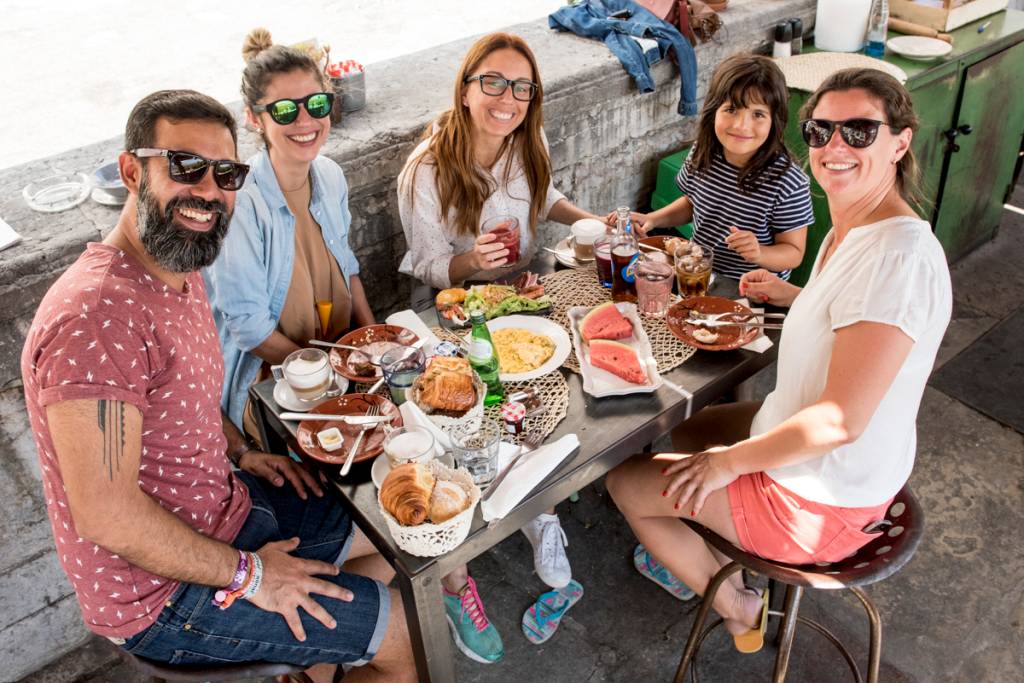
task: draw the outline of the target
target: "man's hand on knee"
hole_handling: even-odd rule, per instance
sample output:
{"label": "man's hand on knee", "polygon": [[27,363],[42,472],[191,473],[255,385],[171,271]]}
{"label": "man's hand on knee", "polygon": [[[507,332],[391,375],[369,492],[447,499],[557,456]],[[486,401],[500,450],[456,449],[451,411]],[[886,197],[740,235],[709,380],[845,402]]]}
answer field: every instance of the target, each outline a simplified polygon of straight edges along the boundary
{"label": "man's hand on knee", "polygon": [[251,602],[262,609],[278,613],[283,616],[297,640],[304,641],[306,637],[298,612],[299,606],[329,629],[335,628],[336,622],[326,609],[313,599],[312,594],[316,593],[348,602],[354,600],[352,592],[331,582],[316,578],[317,575],[336,576],[340,570],[335,565],[319,561],[302,559],[288,554],[299,546],[299,538],[265,544],[257,553],[263,563],[263,576],[261,585]]}

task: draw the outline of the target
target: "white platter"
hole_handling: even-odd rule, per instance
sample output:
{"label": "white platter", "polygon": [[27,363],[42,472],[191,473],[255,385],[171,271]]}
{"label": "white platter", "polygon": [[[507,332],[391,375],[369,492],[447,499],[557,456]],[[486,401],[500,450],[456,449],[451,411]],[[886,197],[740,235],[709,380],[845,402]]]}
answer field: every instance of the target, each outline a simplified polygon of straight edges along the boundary
{"label": "white platter", "polygon": [[897,54],[909,59],[921,61],[931,61],[945,56],[952,52],[953,46],[945,41],[927,37],[906,35],[892,38],[886,42],[887,48]]}
{"label": "white platter", "polygon": [[633,335],[628,339],[613,340],[631,347],[637,354],[640,363],[647,370],[648,382],[643,385],[634,384],[607,371],[589,364],[589,345],[585,343],[579,331],[579,321],[595,307],[573,307],[566,312],[571,325],[573,344],[579,362],[584,391],[594,397],[617,396],[641,393],[651,393],[660,387],[662,383],[647,335],[641,324],[635,304],[629,303],[617,303],[617,308],[633,325]]}
{"label": "white platter", "polygon": [[520,373],[500,373],[501,382],[514,382],[535,379],[556,370],[565,362],[572,347],[569,335],[564,328],[548,319],[540,316],[532,315],[511,315],[496,318],[487,322],[488,329],[492,334],[497,330],[509,328],[515,328],[524,329],[534,333],[546,336],[554,342],[555,348],[550,358],[543,364],[532,371]]}

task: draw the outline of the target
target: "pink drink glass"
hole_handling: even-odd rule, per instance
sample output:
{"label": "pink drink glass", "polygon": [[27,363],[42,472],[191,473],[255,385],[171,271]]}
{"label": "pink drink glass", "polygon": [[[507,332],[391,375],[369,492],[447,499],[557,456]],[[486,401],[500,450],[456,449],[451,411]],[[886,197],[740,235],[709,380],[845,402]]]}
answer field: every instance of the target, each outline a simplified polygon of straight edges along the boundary
{"label": "pink drink glass", "polygon": [[639,310],[642,314],[654,317],[663,317],[667,311],[672,288],[674,271],[664,254],[655,254],[642,256],[637,268],[636,284]]}
{"label": "pink drink glass", "polygon": [[513,268],[520,259],[520,231],[518,218],[507,215],[499,215],[486,220],[481,227],[481,234],[493,233],[498,241],[508,250],[507,262],[502,268]]}

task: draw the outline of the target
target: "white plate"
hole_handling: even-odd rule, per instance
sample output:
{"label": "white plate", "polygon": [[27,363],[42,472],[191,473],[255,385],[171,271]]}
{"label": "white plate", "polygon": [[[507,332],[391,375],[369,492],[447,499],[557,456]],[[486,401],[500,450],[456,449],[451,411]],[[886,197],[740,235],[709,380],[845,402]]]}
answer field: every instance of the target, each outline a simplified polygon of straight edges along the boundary
{"label": "white plate", "polygon": [[589,349],[578,329],[580,320],[595,307],[573,307],[566,312],[572,328],[573,344],[579,361],[584,391],[594,397],[616,396],[640,393],[651,393],[663,384],[657,369],[657,363],[653,356],[649,340],[640,322],[635,303],[617,303],[617,308],[633,325],[633,335],[626,339],[614,340],[634,349],[642,366],[647,369],[648,383],[640,385],[629,382],[605,370],[592,366],[589,361]]}
{"label": "white plate", "polygon": [[906,58],[921,61],[928,61],[940,58],[949,54],[953,48],[951,44],[934,38],[907,35],[891,38],[886,42],[886,46],[892,51]]}
{"label": "white plate", "polygon": [[[297,412],[306,412],[312,409],[322,401],[310,402],[306,402],[299,399],[295,395],[292,389],[285,380],[276,381],[273,393],[274,401],[282,408],[288,411]],[[332,391],[337,391],[338,395],[344,394],[347,390],[349,385],[348,379],[333,372],[333,384]]]}
{"label": "white plate", "polygon": [[[392,470],[390,461],[385,453],[382,453],[374,459],[371,470],[371,477],[374,484],[379,489],[387,475]],[[442,464],[455,469],[454,458],[450,452],[446,452],[438,458]]]}
{"label": "white plate", "polygon": [[[550,358],[540,366],[532,371],[520,373],[500,373],[499,377],[502,382],[511,382],[524,381],[537,378],[549,373],[560,367],[566,360],[572,347],[568,333],[559,325],[546,318],[540,316],[520,315],[511,315],[496,318],[487,322],[487,327],[492,334],[498,330],[508,328],[518,328],[546,336],[555,344],[555,348]],[[465,339],[469,340],[470,334]]]}
{"label": "white plate", "polygon": [[578,261],[574,255],[573,249],[569,244],[568,237],[559,241],[553,248],[558,253],[552,254],[558,262],[565,266],[576,269],[581,269],[595,267],[593,260],[589,261]]}

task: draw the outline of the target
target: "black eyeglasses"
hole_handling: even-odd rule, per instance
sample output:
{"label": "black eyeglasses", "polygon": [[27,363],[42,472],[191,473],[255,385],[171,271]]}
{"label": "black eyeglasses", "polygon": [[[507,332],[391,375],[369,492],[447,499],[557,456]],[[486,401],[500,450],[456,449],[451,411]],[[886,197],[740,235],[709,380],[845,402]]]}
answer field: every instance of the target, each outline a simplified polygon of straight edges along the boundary
{"label": "black eyeglasses", "polygon": [[205,176],[208,168],[213,167],[213,177],[217,186],[226,191],[236,191],[241,188],[250,169],[249,165],[231,160],[209,160],[194,153],[164,149],[138,148],[129,152],[139,158],[166,157],[168,161],[168,175],[174,181],[182,184],[193,185],[198,184]]}
{"label": "black eyeglasses", "polygon": [[520,101],[531,101],[536,95],[538,85],[528,80],[523,79],[517,80],[510,80],[498,75],[485,74],[477,76],[468,76],[464,79],[464,83],[478,81],[483,94],[496,97],[501,96],[511,85],[513,98]]}
{"label": "black eyeglasses", "polygon": [[319,120],[329,115],[332,109],[335,94],[326,92],[321,92],[308,95],[300,99],[292,99],[286,98],[262,105],[255,105],[250,108],[255,113],[267,112],[274,121],[281,125],[289,125],[297,119],[300,105],[304,106],[311,117]]}
{"label": "black eyeglasses", "polygon": [[800,125],[804,141],[812,148],[821,148],[828,144],[837,128],[845,143],[854,148],[865,148],[871,145],[876,140],[878,131],[881,126],[890,124],[877,120],[859,118],[842,121],[835,121],[823,119],[810,119],[802,121]]}

